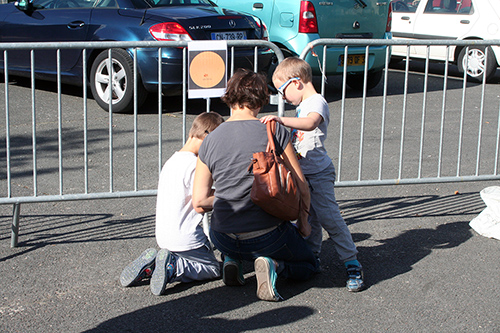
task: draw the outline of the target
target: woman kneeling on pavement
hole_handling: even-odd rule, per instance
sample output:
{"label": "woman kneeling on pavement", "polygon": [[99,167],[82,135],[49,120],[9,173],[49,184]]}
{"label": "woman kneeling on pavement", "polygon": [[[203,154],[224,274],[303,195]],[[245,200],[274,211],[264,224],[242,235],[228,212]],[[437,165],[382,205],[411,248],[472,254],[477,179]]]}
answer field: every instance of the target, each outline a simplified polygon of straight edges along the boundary
{"label": "woman kneeling on pavement", "polygon": [[[314,255],[302,237],[311,233],[306,212],[302,212],[295,227],[290,221],[284,221],[265,212],[250,199],[250,192],[253,181],[253,174],[247,171],[254,152],[265,151],[268,142],[266,127],[256,116],[269,101],[269,93],[265,76],[243,69],[238,69],[229,81],[226,92],[222,99],[231,109],[231,117],[206,137],[199,151],[193,191],[193,206],[198,213],[214,210],[211,219],[210,237],[214,245],[224,255],[223,280],[226,285],[241,285],[245,283],[241,264],[242,260],[253,261],[257,280],[257,296],[262,300],[277,301],[281,298],[275,287],[277,277],[301,280],[310,279],[318,270],[318,265]],[[277,123],[276,139],[278,151],[288,163],[295,177],[305,204],[309,205],[309,190],[290,141],[290,135],[284,127]],[[210,190],[215,186],[215,194]]]}

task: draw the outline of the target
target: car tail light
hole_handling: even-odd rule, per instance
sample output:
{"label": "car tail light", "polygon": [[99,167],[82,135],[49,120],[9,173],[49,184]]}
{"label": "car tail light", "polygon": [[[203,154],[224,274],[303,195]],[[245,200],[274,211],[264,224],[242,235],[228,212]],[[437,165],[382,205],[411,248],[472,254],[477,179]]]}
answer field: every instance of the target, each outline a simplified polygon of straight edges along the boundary
{"label": "car tail light", "polygon": [[301,1],[300,13],[299,24],[299,33],[318,33],[318,25],[314,6],[311,2],[307,1]]}
{"label": "car tail light", "polygon": [[261,39],[264,40],[268,41],[269,39],[269,37],[266,24],[262,21],[256,17],[254,15],[253,17],[258,27],[261,28]]}
{"label": "car tail light", "polygon": [[391,32],[392,22],[392,2],[389,6],[388,14],[387,19],[386,28],[386,32]]}
{"label": "car tail light", "polygon": [[161,23],[154,25],[150,27],[149,31],[153,38],[160,41],[191,41],[192,39],[186,30],[179,24],[175,22],[164,22],[166,23]]}

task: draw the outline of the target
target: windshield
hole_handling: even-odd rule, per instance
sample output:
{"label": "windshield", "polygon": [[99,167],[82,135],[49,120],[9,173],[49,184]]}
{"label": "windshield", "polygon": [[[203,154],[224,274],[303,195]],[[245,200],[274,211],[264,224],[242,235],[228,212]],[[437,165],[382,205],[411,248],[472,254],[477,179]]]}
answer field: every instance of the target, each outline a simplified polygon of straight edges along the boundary
{"label": "windshield", "polygon": [[202,5],[213,6],[214,4],[212,1],[208,0],[144,0],[152,7],[174,6],[183,6],[198,5]]}

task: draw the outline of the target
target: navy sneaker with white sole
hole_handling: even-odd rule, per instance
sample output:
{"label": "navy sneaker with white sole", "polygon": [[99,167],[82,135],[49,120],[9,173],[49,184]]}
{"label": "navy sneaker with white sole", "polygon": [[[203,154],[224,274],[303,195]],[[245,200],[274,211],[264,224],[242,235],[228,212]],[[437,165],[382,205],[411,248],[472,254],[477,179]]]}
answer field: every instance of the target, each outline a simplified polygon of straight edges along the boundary
{"label": "navy sneaker with white sole", "polygon": [[151,292],[155,295],[159,296],[164,294],[168,283],[172,282],[176,275],[176,259],[172,253],[166,249],[162,249],[157,253],[156,260],[155,269],[151,278],[150,282],[150,286]]}
{"label": "navy sneaker with white sole", "polygon": [[225,256],[223,266],[223,282],[228,286],[241,286],[245,285],[245,281],[242,270],[242,265],[241,261],[233,259],[229,257]]}
{"label": "navy sneaker with white sole", "polygon": [[137,258],[126,267],[125,267],[120,276],[120,282],[123,287],[128,287],[138,283],[139,282],[144,279],[151,277],[155,267],[155,260],[157,253],[156,249],[152,248],[147,249]]}

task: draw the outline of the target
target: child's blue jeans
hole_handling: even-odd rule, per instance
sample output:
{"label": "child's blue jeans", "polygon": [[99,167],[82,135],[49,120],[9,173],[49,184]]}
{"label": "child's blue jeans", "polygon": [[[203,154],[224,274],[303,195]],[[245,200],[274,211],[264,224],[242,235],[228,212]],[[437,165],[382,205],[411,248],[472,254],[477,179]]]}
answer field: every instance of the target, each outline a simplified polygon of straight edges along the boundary
{"label": "child's blue jeans", "polygon": [[335,248],[341,261],[345,262],[351,260],[355,260],[358,252],[354,243],[350,232],[341,214],[335,197],[334,186],[336,175],[333,163],[328,167],[319,173],[310,175],[305,175],[309,185],[311,198],[309,222],[312,230],[310,236],[306,239],[314,253],[319,256],[321,249],[323,233],[322,228],[326,230],[334,243]]}

